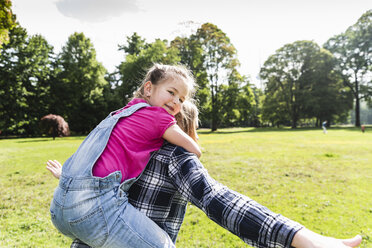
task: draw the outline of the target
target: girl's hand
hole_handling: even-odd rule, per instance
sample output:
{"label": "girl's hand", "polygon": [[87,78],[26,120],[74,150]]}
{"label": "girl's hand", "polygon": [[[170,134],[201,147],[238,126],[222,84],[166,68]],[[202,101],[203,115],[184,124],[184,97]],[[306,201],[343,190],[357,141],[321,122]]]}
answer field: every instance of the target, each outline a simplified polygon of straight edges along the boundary
{"label": "girl's hand", "polygon": [[330,237],[323,236],[319,234],[313,232],[305,228],[303,228],[295,234],[292,242],[292,246],[298,248],[350,248],[359,246],[362,240],[360,235],[355,236],[354,238],[346,239],[338,239]]}
{"label": "girl's hand", "polygon": [[46,168],[47,169],[50,171],[55,178],[59,179],[61,175],[62,171],[62,165],[56,160],[48,160]]}

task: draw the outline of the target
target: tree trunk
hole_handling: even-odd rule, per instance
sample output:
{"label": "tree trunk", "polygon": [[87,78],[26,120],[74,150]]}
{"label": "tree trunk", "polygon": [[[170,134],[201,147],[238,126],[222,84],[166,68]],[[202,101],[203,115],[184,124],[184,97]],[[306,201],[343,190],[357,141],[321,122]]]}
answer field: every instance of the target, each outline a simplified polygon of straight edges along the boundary
{"label": "tree trunk", "polygon": [[355,75],[356,80],[355,81],[355,112],[355,125],[356,127],[360,127],[360,105],[359,88],[359,84],[356,76]]}
{"label": "tree trunk", "polygon": [[297,120],[292,119],[294,120],[292,120],[292,124],[291,128],[294,129],[297,127]]}
{"label": "tree trunk", "polygon": [[[211,88],[212,88],[211,94],[212,106],[212,114],[211,131],[213,132],[217,130],[218,126],[218,111],[217,106],[218,108],[217,101],[217,86],[216,84],[212,84]],[[211,80],[213,80],[212,77]]]}
{"label": "tree trunk", "polygon": [[52,128],[52,133],[53,139],[54,141],[57,134],[57,129],[56,131],[57,127],[55,126]]}
{"label": "tree trunk", "polygon": [[292,124],[291,128],[293,128],[293,129],[297,127],[298,114],[297,113],[296,107],[294,103],[292,103]]}
{"label": "tree trunk", "polygon": [[356,127],[360,127],[360,100],[358,96],[356,97],[355,108],[355,125]]}
{"label": "tree trunk", "polygon": [[212,99],[212,115],[211,130],[212,132],[217,130],[218,126],[218,115],[217,111],[218,113],[216,101],[213,96]]}
{"label": "tree trunk", "polygon": [[214,117],[212,118],[211,131],[213,132],[217,130],[217,123]]}

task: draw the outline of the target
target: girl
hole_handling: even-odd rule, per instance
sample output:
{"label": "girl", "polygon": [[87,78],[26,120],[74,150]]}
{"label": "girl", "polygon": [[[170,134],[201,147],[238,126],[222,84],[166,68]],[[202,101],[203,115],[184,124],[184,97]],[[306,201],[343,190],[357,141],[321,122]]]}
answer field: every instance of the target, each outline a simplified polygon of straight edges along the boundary
{"label": "girl", "polygon": [[150,153],[160,148],[164,139],[200,156],[201,152],[196,142],[182,131],[176,123],[174,116],[180,112],[182,102],[189,98],[193,90],[194,82],[190,72],[183,67],[162,65],[157,64],[152,67],[147,74],[139,90],[135,93],[135,97],[127,106],[120,110],[112,113],[104,120],[87,136],[78,149],[65,163],[62,169],[59,185],[56,190],[51,205],[51,212],[52,222],[61,233],[74,239],[77,238],[94,247],[170,247],[174,246],[168,235],[153,222],[128,203],[127,191],[131,185],[142,172],[150,157]]}
{"label": "girl", "polygon": [[[197,131],[196,131],[199,125],[199,117],[198,119],[199,112],[197,107],[196,106],[192,101],[188,100],[189,101],[185,101],[182,105],[181,111],[175,116],[177,121],[177,125],[190,137],[196,142],[198,142],[198,138]],[[48,160],[46,164],[47,164],[46,169],[50,171],[55,178],[59,179],[61,175],[62,171],[62,166],[59,161],[55,160]]]}

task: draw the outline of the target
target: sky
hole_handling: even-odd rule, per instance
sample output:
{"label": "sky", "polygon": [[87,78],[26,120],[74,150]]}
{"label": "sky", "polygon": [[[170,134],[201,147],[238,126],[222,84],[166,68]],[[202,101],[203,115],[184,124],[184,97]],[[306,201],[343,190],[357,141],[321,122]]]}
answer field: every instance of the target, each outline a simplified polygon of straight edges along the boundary
{"label": "sky", "polygon": [[356,23],[359,17],[364,13],[372,8],[372,0],[227,0],[90,0],[12,0],[12,9],[22,27],[26,28],[29,35],[41,34],[54,48],[54,52],[58,54],[67,41],[69,36],[75,32],[81,32],[92,41],[97,53],[97,60],[102,63],[109,72],[113,72],[118,65],[125,59],[124,52],[118,50],[118,45],[126,45],[126,38],[136,32],[148,42],[152,42],[157,38],[171,40],[180,35],[188,36],[202,24],[208,22],[217,25],[228,37],[237,50],[241,65],[239,69],[240,73],[250,77],[251,82],[259,86],[258,74],[261,67],[267,58],[284,45],[300,40],[312,40],[321,46],[330,38],[345,31],[350,26]]}

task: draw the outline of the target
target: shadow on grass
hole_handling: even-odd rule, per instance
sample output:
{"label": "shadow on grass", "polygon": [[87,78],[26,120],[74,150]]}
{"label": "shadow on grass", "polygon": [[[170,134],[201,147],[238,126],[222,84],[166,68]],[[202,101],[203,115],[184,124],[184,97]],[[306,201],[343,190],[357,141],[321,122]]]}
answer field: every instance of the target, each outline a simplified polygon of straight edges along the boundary
{"label": "shadow on grass", "polygon": [[28,143],[43,142],[50,141],[53,139],[42,139],[38,140],[32,139],[33,140],[28,140],[18,141],[15,143]]}
{"label": "shadow on grass", "polygon": [[[240,133],[261,132],[297,132],[312,131],[316,131],[323,132],[322,128],[316,128],[312,127],[310,128],[306,127],[302,127],[293,129],[289,127],[274,128],[272,127],[262,127],[256,128],[250,127],[252,128],[235,128],[237,129],[232,128],[220,129],[216,131],[213,132],[208,129],[200,129],[199,128],[198,133],[207,135],[210,134],[227,134]],[[361,133],[361,129],[357,127],[338,127],[337,126],[333,127],[327,128],[327,131],[335,131],[340,130],[344,131],[357,132]],[[368,131],[369,128],[371,132],[372,127],[367,128],[366,126],[365,132],[369,132]]]}
{"label": "shadow on grass", "polygon": [[55,140],[51,137],[41,136],[0,136],[0,141],[3,140],[11,140],[24,139],[22,140],[16,141],[16,143],[27,143],[38,142],[55,141],[57,142],[60,140],[83,140],[86,136],[77,135],[77,136],[60,137],[56,137]]}
{"label": "shadow on grass", "polygon": [[[71,136],[67,137],[56,137],[56,138],[54,141],[52,137],[46,137],[43,139],[38,140],[37,137],[33,137],[32,139],[28,140],[17,141],[16,143],[26,143],[39,142],[43,142],[48,141],[57,142],[63,140],[82,140],[87,136]],[[38,138],[40,138],[39,136]]]}

